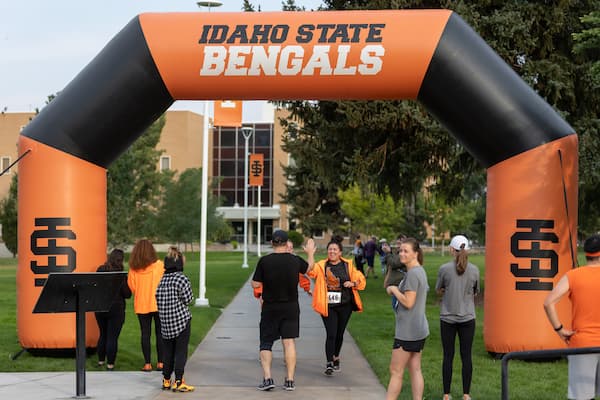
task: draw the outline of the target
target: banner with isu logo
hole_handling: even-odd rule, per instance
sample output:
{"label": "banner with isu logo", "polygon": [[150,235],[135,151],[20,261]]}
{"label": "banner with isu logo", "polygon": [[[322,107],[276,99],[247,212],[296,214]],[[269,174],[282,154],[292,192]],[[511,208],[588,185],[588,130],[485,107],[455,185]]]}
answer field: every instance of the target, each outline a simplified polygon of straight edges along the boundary
{"label": "banner with isu logo", "polygon": [[[219,98],[238,98],[241,87],[255,99],[372,98],[416,98],[420,85],[450,13],[446,10],[405,12],[391,11],[256,13],[244,13],[144,14],[140,16],[140,22],[153,57],[171,95],[178,99]],[[417,37],[419,42],[417,47],[414,42]]]}

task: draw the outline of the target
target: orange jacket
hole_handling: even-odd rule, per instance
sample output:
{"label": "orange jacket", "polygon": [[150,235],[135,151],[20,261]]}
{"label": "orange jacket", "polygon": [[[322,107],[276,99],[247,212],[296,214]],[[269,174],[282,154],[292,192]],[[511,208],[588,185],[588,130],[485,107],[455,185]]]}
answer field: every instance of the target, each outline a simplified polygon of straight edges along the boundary
{"label": "orange jacket", "polygon": [[134,310],[136,314],[145,314],[158,311],[156,299],[156,290],[164,273],[164,265],[162,260],[158,260],[146,267],[138,270],[130,269],[128,276],[128,285],[134,296]]}
{"label": "orange jacket", "polygon": [[[310,280],[303,274],[299,274],[299,285],[305,292],[309,293],[310,291]],[[262,293],[262,282],[259,287],[253,288],[253,293],[254,297],[259,298],[261,297]]]}
{"label": "orange jacket", "polygon": [[[328,317],[327,286],[325,276],[325,266],[327,258],[316,263],[312,269],[306,274],[315,280],[312,305],[313,309],[324,317]],[[352,292],[354,300],[359,312],[363,310],[362,302],[358,292],[358,290],[363,290],[366,286],[366,280],[363,274],[355,268],[352,260],[341,257],[341,260],[345,262],[347,265],[350,280],[357,283],[356,287],[352,288]]]}

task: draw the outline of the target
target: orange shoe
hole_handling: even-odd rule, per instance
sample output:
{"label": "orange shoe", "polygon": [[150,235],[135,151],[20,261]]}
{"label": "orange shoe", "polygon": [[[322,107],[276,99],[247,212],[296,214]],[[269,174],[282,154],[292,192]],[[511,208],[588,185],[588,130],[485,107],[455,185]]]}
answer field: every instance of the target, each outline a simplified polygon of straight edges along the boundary
{"label": "orange shoe", "polygon": [[145,372],[151,372],[152,370],[152,365],[148,363],[146,364],[145,364],[141,370]]}
{"label": "orange shoe", "polygon": [[163,363],[161,362],[157,362],[156,370],[158,371],[162,371],[163,369]]}

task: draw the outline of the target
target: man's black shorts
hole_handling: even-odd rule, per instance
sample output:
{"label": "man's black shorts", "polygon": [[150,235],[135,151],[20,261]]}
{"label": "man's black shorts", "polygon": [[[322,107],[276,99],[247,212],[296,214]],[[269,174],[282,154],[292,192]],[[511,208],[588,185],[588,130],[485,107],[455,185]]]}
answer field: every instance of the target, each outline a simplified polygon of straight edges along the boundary
{"label": "man's black shorts", "polygon": [[260,327],[260,339],[261,343],[271,343],[280,338],[284,339],[295,338],[299,337],[299,317],[300,311],[298,302],[291,302],[287,303],[263,303],[261,314]]}

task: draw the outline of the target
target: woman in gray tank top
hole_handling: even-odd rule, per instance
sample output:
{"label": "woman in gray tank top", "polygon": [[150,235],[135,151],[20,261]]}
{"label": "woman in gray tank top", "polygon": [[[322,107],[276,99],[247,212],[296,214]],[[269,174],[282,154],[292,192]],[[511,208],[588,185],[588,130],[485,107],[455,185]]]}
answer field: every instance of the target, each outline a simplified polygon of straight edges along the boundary
{"label": "woman in gray tank top", "polygon": [[458,334],[462,369],[463,400],[470,400],[470,390],[472,374],[472,362],[471,353],[475,330],[475,312],[474,297],[479,291],[479,271],[476,266],[468,262],[469,243],[466,237],[462,235],[452,237],[450,244],[450,252],[454,256],[454,260],[445,264],[440,267],[436,284],[436,291],[442,298],[440,313],[440,325],[443,353],[442,373],[444,394],[443,400],[449,400],[452,376],[452,369],[456,337]]}

